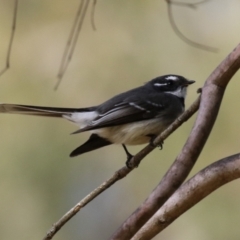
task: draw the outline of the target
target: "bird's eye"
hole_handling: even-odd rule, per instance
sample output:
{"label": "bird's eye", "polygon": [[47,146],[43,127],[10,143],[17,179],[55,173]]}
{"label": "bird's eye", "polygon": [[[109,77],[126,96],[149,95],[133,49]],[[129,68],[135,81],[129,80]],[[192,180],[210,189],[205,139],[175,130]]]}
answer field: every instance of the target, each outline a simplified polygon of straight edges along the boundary
{"label": "bird's eye", "polygon": [[174,82],[173,80],[168,80],[168,85],[171,86],[175,83]]}

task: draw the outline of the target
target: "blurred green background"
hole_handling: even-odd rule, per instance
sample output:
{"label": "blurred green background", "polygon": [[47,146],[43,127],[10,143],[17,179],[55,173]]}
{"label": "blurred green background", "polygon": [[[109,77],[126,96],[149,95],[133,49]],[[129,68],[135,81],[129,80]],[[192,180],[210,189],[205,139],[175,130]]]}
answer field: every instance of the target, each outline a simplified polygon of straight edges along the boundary
{"label": "blurred green background", "polygon": [[[184,34],[195,41],[218,48],[219,53],[211,53],[194,48],[181,41],[173,31],[169,23],[165,1],[126,1],[114,0],[98,1],[95,16],[97,31],[93,31],[90,24],[90,11],[88,11],[73,59],[58,91],[53,90],[61,58],[79,1],[48,0],[34,1],[19,1],[17,28],[11,58],[11,68],[0,79],[0,102],[65,107],[84,107],[97,104],[118,93],[140,85],[156,76],[170,73],[182,75],[197,82],[189,88],[186,106],[190,105],[197,96],[196,91],[214,69],[240,41],[240,2],[236,0],[226,1],[212,1],[201,5],[195,10],[174,6],[173,11],[175,20]],[[111,146],[72,159],[68,157],[70,152],[86,140],[90,134],[69,135],[78,128],[64,120],[1,114],[0,119],[0,197],[0,239],[41,239],[52,224],[81,199],[125,164],[125,154],[120,146]],[[145,199],[158,183],[181,149],[192,127],[195,116],[165,141],[163,151],[156,150],[144,159],[139,168],[95,199],[61,229],[54,239],[107,239],[118,227]],[[239,239],[240,202],[239,179],[216,191],[182,216],[155,239],[188,240]],[[239,125],[240,121],[239,100],[240,74],[236,73],[226,92],[217,121],[210,137],[191,175],[214,161],[239,151]],[[11,29],[13,1],[0,0],[0,66],[3,67]],[[139,151],[143,146],[129,148],[132,153]]]}

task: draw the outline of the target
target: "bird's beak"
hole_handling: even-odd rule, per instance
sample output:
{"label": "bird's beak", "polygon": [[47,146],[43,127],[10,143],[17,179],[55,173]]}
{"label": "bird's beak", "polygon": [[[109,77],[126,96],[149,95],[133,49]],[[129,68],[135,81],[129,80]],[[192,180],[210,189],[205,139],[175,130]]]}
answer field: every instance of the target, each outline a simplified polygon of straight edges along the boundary
{"label": "bird's beak", "polygon": [[189,85],[195,83],[195,81],[191,80],[187,80],[186,84]]}
{"label": "bird's beak", "polygon": [[186,80],[185,85],[186,86],[190,85],[196,82],[193,80]]}

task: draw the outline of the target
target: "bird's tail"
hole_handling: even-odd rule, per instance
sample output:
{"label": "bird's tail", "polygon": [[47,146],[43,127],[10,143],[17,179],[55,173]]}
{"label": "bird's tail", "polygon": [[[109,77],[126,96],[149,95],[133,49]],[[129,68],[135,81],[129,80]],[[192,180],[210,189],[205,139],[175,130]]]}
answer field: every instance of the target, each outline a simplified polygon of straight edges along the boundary
{"label": "bird's tail", "polygon": [[65,117],[69,115],[69,116],[76,112],[87,112],[91,111],[91,108],[64,108],[50,107],[32,106],[28,105],[8,104],[0,104],[0,113],[7,113],[22,114],[39,116],[54,117]]}

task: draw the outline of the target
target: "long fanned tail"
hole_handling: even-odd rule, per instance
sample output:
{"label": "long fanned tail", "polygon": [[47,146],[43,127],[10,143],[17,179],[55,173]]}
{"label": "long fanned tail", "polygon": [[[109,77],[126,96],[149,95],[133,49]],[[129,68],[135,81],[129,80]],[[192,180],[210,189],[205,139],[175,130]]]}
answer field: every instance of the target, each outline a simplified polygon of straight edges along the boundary
{"label": "long fanned tail", "polygon": [[54,117],[63,117],[63,115],[69,115],[76,112],[81,112],[90,111],[90,109],[88,108],[83,108],[79,109],[75,108],[66,108],[50,107],[32,106],[28,105],[8,104],[0,104],[0,113],[7,113],[22,114],[39,116]]}

